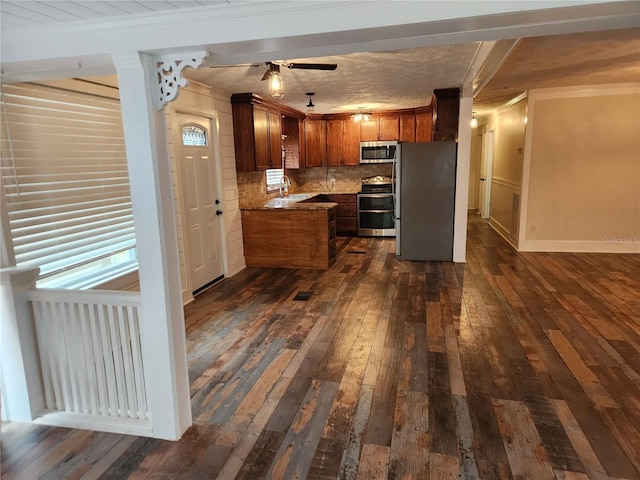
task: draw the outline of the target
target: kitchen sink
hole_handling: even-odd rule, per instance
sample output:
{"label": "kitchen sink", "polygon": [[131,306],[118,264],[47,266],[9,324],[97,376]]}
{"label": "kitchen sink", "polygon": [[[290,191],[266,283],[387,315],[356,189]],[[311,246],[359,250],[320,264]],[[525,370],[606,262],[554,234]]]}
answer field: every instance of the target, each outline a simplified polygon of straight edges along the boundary
{"label": "kitchen sink", "polygon": [[264,207],[277,208],[281,208],[286,207],[293,203],[300,202],[322,202],[327,200],[322,198],[323,195],[315,193],[296,193],[294,194],[290,194],[284,197],[276,197],[269,200],[265,203]]}
{"label": "kitchen sink", "polygon": [[279,199],[282,200],[290,200],[297,201],[306,199],[311,197],[315,195],[311,193],[298,193],[296,194],[289,194],[286,196],[282,198]]}
{"label": "kitchen sink", "polygon": [[266,202],[265,207],[276,208],[282,208],[294,203],[306,200],[314,196],[314,194],[307,193],[305,194],[301,193],[299,194],[291,194],[284,197],[276,197],[271,199]]}

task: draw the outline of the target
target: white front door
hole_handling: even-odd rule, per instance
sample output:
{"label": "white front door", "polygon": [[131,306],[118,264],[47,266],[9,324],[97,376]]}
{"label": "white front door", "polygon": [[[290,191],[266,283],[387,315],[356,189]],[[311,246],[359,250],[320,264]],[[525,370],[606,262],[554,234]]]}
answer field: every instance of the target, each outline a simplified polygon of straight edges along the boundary
{"label": "white front door", "polygon": [[222,204],[218,189],[218,184],[212,143],[214,139],[211,134],[211,123],[209,119],[190,115],[178,115],[178,124],[182,139],[180,151],[180,167],[186,227],[186,242],[189,270],[192,291],[196,292],[203,287],[224,275],[222,240]]}
{"label": "white front door", "polygon": [[494,141],[494,131],[485,131],[482,136],[481,166],[480,177],[479,204],[479,212],[482,218],[488,218],[490,215],[491,179],[492,175],[493,151]]}

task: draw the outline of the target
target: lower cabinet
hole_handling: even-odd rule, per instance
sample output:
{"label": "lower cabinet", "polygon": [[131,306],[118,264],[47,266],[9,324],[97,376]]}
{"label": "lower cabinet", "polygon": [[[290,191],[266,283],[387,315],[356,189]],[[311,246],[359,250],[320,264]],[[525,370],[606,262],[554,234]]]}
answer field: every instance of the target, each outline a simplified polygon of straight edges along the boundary
{"label": "lower cabinet", "polygon": [[357,214],[357,198],[356,194],[330,194],[328,200],[328,201],[337,203],[336,212],[336,225],[337,235],[344,236],[357,236],[358,229]]}
{"label": "lower cabinet", "polygon": [[328,269],[336,260],[336,206],[328,208],[293,208],[271,209],[242,209],[242,225],[245,257],[247,266],[287,268],[307,268]]}

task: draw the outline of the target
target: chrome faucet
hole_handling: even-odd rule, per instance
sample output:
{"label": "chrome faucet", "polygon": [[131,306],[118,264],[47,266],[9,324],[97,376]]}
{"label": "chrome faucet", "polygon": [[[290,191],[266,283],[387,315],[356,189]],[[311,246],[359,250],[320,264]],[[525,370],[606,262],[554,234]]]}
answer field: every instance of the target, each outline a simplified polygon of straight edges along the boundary
{"label": "chrome faucet", "polygon": [[284,197],[285,193],[289,192],[288,191],[288,187],[291,185],[291,181],[286,175],[282,175],[284,176],[280,179],[279,188],[279,197]]}

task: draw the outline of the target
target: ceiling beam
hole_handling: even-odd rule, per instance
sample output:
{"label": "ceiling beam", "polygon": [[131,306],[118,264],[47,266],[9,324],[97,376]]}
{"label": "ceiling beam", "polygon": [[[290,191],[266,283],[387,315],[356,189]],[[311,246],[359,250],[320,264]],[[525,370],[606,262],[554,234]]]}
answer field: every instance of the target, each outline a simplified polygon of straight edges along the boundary
{"label": "ceiling beam", "polygon": [[275,58],[295,58],[343,54],[367,51],[387,51],[414,47],[488,41],[533,36],[630,27],[640,25],[640,13],[635,2],[583,1],[451,2],[442,1],[274,2],[244,2],[145,15],[134,15],[122,18],[7,29],[2,30],[1,63],[6,77],[18,80],[22,76],[39,72],[45,79],[73,72],[77,75],[77,64],[94,65],[94,58],[131,52],[144,52],[156,54],[171,54],[202,47],[210,52],[212,61],[225,64],[263,61]]}

